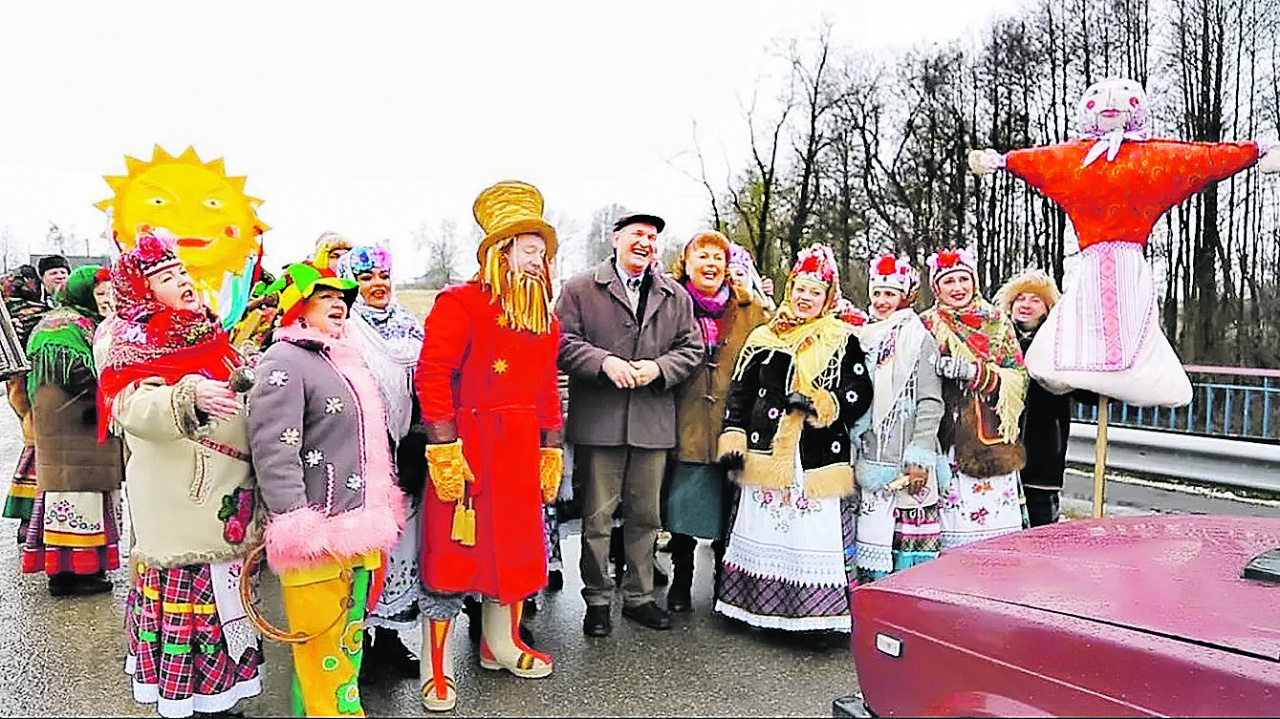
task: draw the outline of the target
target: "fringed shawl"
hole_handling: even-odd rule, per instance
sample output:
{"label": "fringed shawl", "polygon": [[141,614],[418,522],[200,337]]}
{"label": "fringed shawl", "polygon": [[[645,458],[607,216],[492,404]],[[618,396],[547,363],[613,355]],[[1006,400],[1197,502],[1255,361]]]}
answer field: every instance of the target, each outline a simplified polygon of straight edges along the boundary
{"label": "fringed shawl", "polygon": [[937,341],[941,352],[968,362],[985,364],[999,376],[994,408],[1000,421],[1000,437],[1007,443],[1017,442],[1028,383],[1028,376],[1012,322],[1005,315],[984,299],[975,296],[975,300],[962,309],[954,309],[939,303],[922,314],[922,319]]}
{"label": "fringed shawl", "polygon": [[733,380],[739,380],[753,357],[762,352],[781,351],[793,357],[787,383],[790,388],[811,398],[815,397],[818,389],[829,389],[839,382],[844,353],[853,328],[835,316],[828,314],[817,319],[793,326],[782,332],[775,332],[773,324],[758,326],[748,337],[735,365]]}

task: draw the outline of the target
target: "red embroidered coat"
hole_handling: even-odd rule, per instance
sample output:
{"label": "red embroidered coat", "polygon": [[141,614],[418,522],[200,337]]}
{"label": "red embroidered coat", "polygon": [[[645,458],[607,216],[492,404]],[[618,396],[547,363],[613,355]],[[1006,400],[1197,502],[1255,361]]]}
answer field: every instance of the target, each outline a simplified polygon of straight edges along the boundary
{"label": "red embroidered coat", "polygon": [[559,322],[553,321],[550,333],[539,335],[508,328],[501,309],[477,283],[471,282],[442,289],[425,323],[425,337],[414,381],[423,419],[429,428],[454,423],[467,461],[477,480],[467,485],[467,498],[476,512],[475,546],[465,546],[451,539],[455,502],[441,502],[428,482],[423,499],[421,572],[427,588],[440,592],[477,592],[505,603],[522,600],[544,586],[547,574],[539,467],[543,432],[558,432],[562,427],[556,365],[560,336]]}
{"label": "red embroidered coat", "polygon": [[1259,156],[1257,143],[1199,143],[1169,140],[1125,141],[1113,161],[1100,157],[1087,167],[1080,166],[1093,141],[1079,141],[1010,151],[1006,156],[1006,169],[1027,182],[1064,208],[1072,221],[1082,249],[1102,241],[1122,241],[1145,245],[1155,223],[1164,213],[1214,181],[1224,179],[1255,164]]}

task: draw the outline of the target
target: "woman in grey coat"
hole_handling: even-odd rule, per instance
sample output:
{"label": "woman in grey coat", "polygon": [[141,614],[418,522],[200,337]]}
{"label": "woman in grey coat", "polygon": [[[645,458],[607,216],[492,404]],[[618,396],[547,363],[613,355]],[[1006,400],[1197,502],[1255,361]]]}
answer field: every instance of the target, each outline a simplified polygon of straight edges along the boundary
{"label": "woman in grey coat", "polygon": [[874,260],[868,269],[871,323],[858,330],[866,355],[867,369],[874,381],[873,406],[852,433],[860,449],[856,465],[861,501],[857,519],[856,564],[859,582],[867,582],[936,557],[940,549],[940,523],[937,473],[940,468],[938,430],[944,408],[940,380],[933,368],[938,356],[937,344],[911,307],[919,285],[919,274],[904,260],[887,254]]}

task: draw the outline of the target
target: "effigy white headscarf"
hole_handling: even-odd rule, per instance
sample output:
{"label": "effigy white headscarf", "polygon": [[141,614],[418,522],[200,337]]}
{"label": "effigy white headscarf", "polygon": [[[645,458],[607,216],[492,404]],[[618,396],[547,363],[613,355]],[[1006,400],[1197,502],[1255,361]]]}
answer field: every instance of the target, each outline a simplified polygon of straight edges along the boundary
{"label": "effigy white headscarf", "polygon": [[[1104,155],[1109,163],[1115,159],[1123,142],[1148,140],[1150,136],[1149,117],[1146,94],[1140,84],[1130,79],[1110,78],[1095,83],[1085,90],[1077,106],[1077,133],[1080,138],[1096,140],[1081,163],[1085,168]],[[1124,125],[1104,130],[1099,115],[1103,110],[1121,111],[1126,119]]]}

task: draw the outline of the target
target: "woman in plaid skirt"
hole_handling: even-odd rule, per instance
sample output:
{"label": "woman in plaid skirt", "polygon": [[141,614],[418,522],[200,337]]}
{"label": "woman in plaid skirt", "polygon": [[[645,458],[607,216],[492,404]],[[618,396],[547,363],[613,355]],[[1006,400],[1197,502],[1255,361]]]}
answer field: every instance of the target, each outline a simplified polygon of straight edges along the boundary
{"label": "woman in plaid skirt", "polygon": [[125,470],[134,545],[131,555],[135,575],[125,611],[129,649],[126,665],[137,702],[155,703],[162,717],[185,717],[197,713],[230,713],[240,700],[261,693],[262,640],[246,615],[238,591],[245,552],[258,538],[259,514],[250,466],[244,407],[228,381],[242,362],[212,312],[201,301],[171,244],[146,235],[115,262],[112,274],[118,314],[100,381],[99,433],[104,438],[113,418],[131,453]]}

